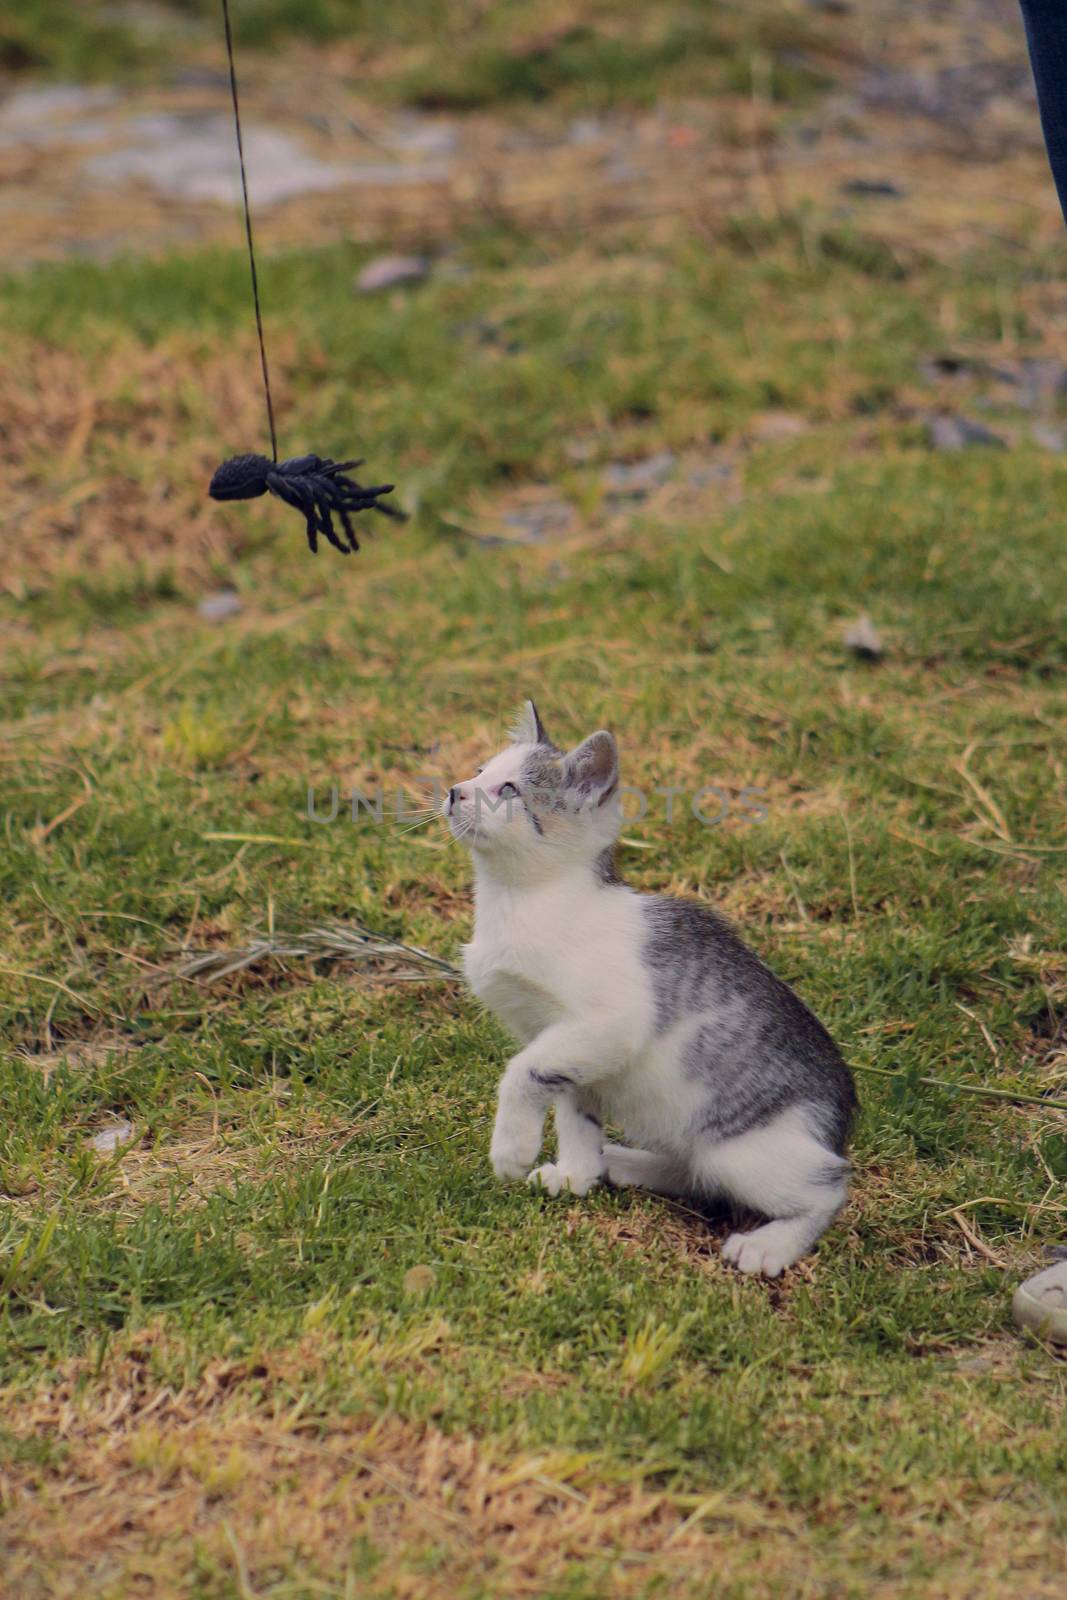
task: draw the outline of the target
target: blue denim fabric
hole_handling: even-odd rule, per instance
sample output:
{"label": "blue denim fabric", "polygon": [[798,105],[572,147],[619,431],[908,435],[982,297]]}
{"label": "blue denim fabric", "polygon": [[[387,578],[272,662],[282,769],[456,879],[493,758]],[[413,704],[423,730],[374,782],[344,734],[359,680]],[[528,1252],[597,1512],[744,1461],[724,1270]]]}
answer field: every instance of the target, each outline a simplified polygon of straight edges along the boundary
{"label": "blue denim fabric", "polygon": [[1064,215],[1067,221],[1067,0],[1021,0],[1022,9],[1038,96],[1041,118],[1049,159]]}

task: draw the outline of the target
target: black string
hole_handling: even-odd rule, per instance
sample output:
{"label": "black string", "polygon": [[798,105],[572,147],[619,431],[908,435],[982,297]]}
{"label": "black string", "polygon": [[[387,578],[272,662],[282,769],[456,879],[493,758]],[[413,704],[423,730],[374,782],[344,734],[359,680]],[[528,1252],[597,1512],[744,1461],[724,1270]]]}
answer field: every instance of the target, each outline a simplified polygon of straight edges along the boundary
{"label": "black string", "polygon": [[229,6],[228,0],[221,0],[223,13],[231,90],[242,186],[244,215],[257,329],[273,458],[274,463],[278,461],[277,441],[268,365],[263,330],[243,145]]}

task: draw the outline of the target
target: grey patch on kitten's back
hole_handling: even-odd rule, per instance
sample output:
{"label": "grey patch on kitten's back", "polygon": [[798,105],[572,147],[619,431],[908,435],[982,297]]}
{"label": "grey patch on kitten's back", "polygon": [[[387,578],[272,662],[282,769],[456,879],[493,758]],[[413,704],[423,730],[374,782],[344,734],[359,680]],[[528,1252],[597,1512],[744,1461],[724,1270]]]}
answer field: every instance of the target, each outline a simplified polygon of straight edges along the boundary
{"label": "grey patch on kitten's back", "polygon": [[842,1155],[857,1101],[851,1076],[834,1042],[818,1020],[786,984],[776,977],[713,910],[695,903],[655,896],[643,903],[649,931],[642,956],[651,973],[656,1009],[656,1030],[660,1035],[691,1018],[695,1027],[683,1050],[684,1071],[707,1084],[708,1096],[698,1129],[716,1139],[730,1139],[767,1123],[793,1105],[808,1108],[822,1136],[834,1151]]}

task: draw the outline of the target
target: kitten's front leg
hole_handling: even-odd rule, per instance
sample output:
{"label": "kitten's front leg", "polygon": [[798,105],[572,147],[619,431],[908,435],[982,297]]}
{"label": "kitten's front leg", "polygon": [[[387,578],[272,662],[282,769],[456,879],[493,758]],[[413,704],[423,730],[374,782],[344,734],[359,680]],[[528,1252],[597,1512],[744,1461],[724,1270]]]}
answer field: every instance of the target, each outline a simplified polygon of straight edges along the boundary
{"label": "kitten's front leg", "polygon": [[604,1058],[611,1053],[605,1042],[606,1030],[602,1024],[575,1024],[563,1022],[548,1027],[510,1061],[501,1081],[490,1157],[496,1175],[503,1180],[524,1178],[540,1152],[545,1117],[549,1102],[602,1074]]}
{"label": "kitten's front leg", "polygon": [[555,1100],[555,1114],[558,1143],[557,1161],[539,1167],[529,1174],[528,1182],[554,1196],[565,1190],[578,1197],[586,1195],[605,1175],[606,1168],[600,1120],[589,1111],[582,1109],[573,1095],[568,1092]]}

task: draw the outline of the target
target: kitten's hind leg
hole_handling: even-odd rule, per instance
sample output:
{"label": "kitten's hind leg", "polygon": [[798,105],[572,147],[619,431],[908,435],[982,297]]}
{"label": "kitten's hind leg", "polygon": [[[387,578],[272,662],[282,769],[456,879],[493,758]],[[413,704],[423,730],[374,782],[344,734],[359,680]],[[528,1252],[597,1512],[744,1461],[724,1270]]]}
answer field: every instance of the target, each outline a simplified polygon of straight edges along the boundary
{"label": "kitten's hind leg", "polygon": [[655,1152],[609,1144],[604,1145],[608,1179],[613,1185],[641,1187],[668,1197],[680,1197],[692,1192],[692,1182],[683,1164],[675,1158]]}
{"label": "kitten's hind leg", "polygon": [[792,1218],[775,1219],[747,1233],[735,1232],[728,1237],[723,1246],[722,1258],[746,1274],[760,1274],[770,1279],[779,1276],[783,1270],[805,1255],[833,1218],[835,1211],[821,1212],[812,1211]]}
{"label": "kitten's hind leg", "polygon": [[723,1257],[743,1272],[775,1277],[807,1252],[837,1214],[847,1198],[848,1162],[813,1134],[808,1117],[800,1106],[791,1108],[766,1125],[734,1138],[719,1141],[700,1152],[693,1166],[703,1185],[773,1219],[749,1233],[733,1233],[723,1246]]}

